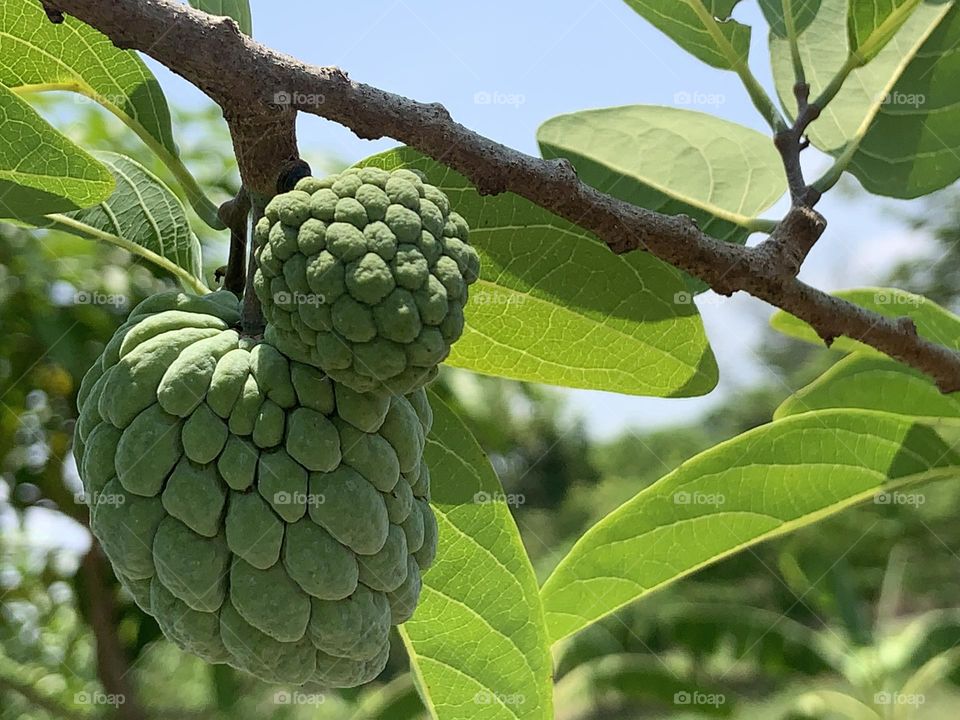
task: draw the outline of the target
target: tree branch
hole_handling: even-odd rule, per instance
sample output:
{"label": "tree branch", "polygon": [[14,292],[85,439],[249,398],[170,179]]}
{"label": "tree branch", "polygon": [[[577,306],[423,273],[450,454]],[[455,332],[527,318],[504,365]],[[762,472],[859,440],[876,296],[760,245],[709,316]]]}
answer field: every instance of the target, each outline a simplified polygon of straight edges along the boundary
{"label": "tree branch", "polygon": [[[57,0],[57,7],[107,34],[119,47],[140,49],[199,87],[222,106],[231,128],[246,188],[269,197],[283,164],[297,156],[293,121],[298,110],[339,122],[365,140],[391,136],[465,175],[483,195],[511,191],[594,233],[616,253],[641,249],[701,279],[723,295],[743,291],[783,309],[812,325],[826,342],[845,334],[931,375],[943,392],[960,390],[960,354],[920,338],[908,322],[879,315],[809,287],[772,262],[770,250],[729,245],[704,234],[689,218],[665,216],[618,200],[580,182],[569,162],[536,159],[490,140],[453,121],[443,105],[420,103],[349,79],[341,69],[310,66],[265,47],[242,35],[233,21],[213,17],[172,0]],[[793,221],[780,223],[779,243],[791,246]],[[799,189],[796,177],[791,178],[791,190]],[[810,233],[802,244],[812,246]],[[801,146],[802,130],[794,140]]]}
{"label": "tree branch", "polygon": [[82,560],[80,568],[87,603],[86,612],[96,639],[96,654],[98,675],[106,693],[120,698],[120,704],[116,706],[116,715],[119,720],[146,720],[146,715],[133,691],[132,678],[128,676],[130,668],[123,645],[117,633],[117,614],[115,601],[111,593],[113,588],[109,580],[110,568],[98,542],[94,540],[92,546]]}

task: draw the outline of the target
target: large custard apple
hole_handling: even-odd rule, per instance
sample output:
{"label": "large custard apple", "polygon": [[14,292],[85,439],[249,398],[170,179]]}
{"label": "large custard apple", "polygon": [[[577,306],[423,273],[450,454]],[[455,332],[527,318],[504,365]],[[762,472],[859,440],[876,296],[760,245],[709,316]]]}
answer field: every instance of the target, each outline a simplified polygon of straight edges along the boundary
{"label": "large custard apple", "polygon": [[468,225],[451,207],[445,194],[411,170],[388,171],[371,167],[349,170],[324,179],[304,177],[293,191],[272,198],[255,230],[259,267],[254,284],[268,324],[266,338],[289,357],[322,368],[331,378],[361,392],[384,386],[397,393],[407,393],[429,382],[463,330],[468,288],[479,276],[479,257],[468,243]]}
{"label": "large custard apple", "polygon": [[238,301],[231,293],[220,292],[201,297],[170,293],[155,296],[136,307],[82,382],[74,450],[91,514],[91,526],[125,587],[177,645],[213,663],[226,663],[272,682],[343,687],[365,683],[380,673],[387,661],[389,628],[410,618],[421,588],[421,573],[434,560],[437,524],[428,502],[431,482],[421,455],[432,415],[422,388],[407,396],[361,392],[334,381],[316,367],[289,359],[269,343],[242,338],[235,328],[239,319]]}

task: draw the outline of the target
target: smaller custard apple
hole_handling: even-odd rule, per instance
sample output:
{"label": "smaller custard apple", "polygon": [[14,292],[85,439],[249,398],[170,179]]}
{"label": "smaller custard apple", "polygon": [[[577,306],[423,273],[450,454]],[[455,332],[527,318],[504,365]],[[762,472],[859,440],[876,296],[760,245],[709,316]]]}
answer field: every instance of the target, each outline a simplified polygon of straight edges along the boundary
{"label": "smaller custard apple", "polygon": [[347,688],[370,681],[382,671],[388,658],[390,628],[412,616],[421,588],[421,573],[434,561],[438,526],[429,504],[430,476],[423,459],[424,437],[433,419],[423,388],[407,396],[359,392],[332,380],[316,367],[289,359],[270,344],[241,337],[235,328],[240,317],[237,299],[226,291],[199,297],[170,292],[146,299],[115,334],[80,386],[74,450],[94,531],[121,582],[172,642],[212,663],[226,663],[273,683]]}
{"label": "smaller custard apple", "polygon": [[479,256],[468,243],[469,228],[463,217],[451,210],[447,196],[414,171],[402,169],[391,172],[372,167],[354,168],[324,179],[302,178],[293,191],[273,197],[255,229],[259,266],[254,285],[267,321],[266,339],[291,358],[321,368],[333,379],[361,393],[383,387],[402,395],[428,383],[463,331],[468,288],[479,277]]}

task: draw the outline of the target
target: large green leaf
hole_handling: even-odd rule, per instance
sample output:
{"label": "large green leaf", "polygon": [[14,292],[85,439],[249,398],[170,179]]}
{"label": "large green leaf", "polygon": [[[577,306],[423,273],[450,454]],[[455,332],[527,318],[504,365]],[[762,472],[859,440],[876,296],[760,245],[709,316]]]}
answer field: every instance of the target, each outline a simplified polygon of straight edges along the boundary
{"label": "large green leaf", "polygon": [[759,0],[761,9],[774,34],[779,37],[784,38],[790,37],[791,30],[795,35],[806,29],[815,18],[819,8],[821,0]]}
{"label": "large green leaf", "polygon": [[231,17],[237,22],[242,32],[248,36],[252,36],[252,16],[248,0],[189,0],[191,5],[206,12],[214,15]]}
{"label": "large green leaf", "polygon": [[851,50],[865,63],[875,57],[904,24],[922,0],[849,0],[848,15],[848,36]]}
{"label": "large green leaf", "polygon": [[625,0],[629,6],[691,54],[712,66],[723,69],[733,69],[745,63],[749,54],[751,28],[729,18],[738,0]]}
{"label": "large green leaf", "polygon": [[[874,287],[838,291],[833,294],[850,302],[888,317],[909,317],[913,319],[921,336],[951,348],[960,349],[960,318],[925,297],[897,289]],[[783,311],[778,311],[771,319],[771,325],[783,334],[822,346],[822,341],[813,329],[803,321]],[[861,351],[875,354],[879,352],[870,346],[846,337],[839,337],[833,343],[830,348],[842,351]]]}
{"label": "large green leaf", "polygon": [[696,219],[703,230],[718,238],[743,243],[749,233],[747,225],[760,213],[773,205],[788,189],[782,161],[769,137],[749,128],[703,113],[675,108],[639,105],[583,111],[556,117],[541,125],[537,138],[545,158],[565,157],[572,161],[581,180],[624,201],[668,214],[684,213]]}
{"label": "large green leaf", "polygon": [[[847,0],[823,0],[815,20],[799,38],[799,48],[814,98],[818,96],[838,74],[856,66],[834,99],[807,131],[815,146],[838,157],[837,170],[849,169],[871,193],[907,198],[923,195],[945,186],[960,177],[960,84],[953,81],[960,71],[960,55],[955,50],[960,38],[960,6],[951,0],[928,0],[918,3],[889,42],[878,35],[886,26],[882,23],[867,42],[867,49],[883,47],[867,65],[857,68],[861,58],[850,53]],[[771,52],[776,87],[783,103],[795,112],[793,68],[788,40],[771,36]],[[891,17],[899,21],[901,12],[913,6],[902,2]]]}
{"label": "large green leaf", "polygon": [[107,168],[54,129],[27,104],[0,83],[0,218],[22,218],[44,213],[68,211],[93,205],[109,195],[113,189],[114,182]]}
{"label": "large green leaf", "polygon": [[421,600],[414,617],[403,626],[404,638],[427,703],[437,720],[552,720],[551,663],[536,580],[497,477],[473,435],[440,398],[431,393],[434,421],[424,454],[432,476],[432,504],[439,524],[439,551],[434,565],[424,574]]}
{"label": "large green leaf", "polygon": [[0,10],[0,82],[21,93],[61,90],[77,92],[98,102],[120,118],[166,163],[182,185],[202,218],[215,227],[220,227],[215,208],[207,199],[181,161],[173,136],[170,115],[164,95],[156,79],[136,53],[119,49],[102,33],[68,15],[61,24],[50,23],[40,3],[34,0],[3,0]]}
{"label": "large green leaf", "polygon": [[116,180],[116,188],[109,198],[93,207],[64,214],[52,214],[29,220],[34,225],[67,231],[81,236],[111,243],[142,257],[174,275],[189,289],[200,292],[208,291],[202,280],[202,261],[199,241],[190,228],[184,207],[174,193],[158,178],[132,159],[113,153],[103,152],[96,154],[107,166]]}
{"label": "large green leaf", "polygon": [[762,426],[699,454],[613,512],[588,531],[548,578],[541,591],[551,640],[556,641],[623,606],[689,574],[706,565],[762,541],[792,531],[873,496],[881,490],[925,479],[955,475],[959,458],[930,427],[896,415],[858,410],[835,410],[795,416]]}
{"label": "large green leaf", "polygon": [[785,400],[776,411],[775,419],[816,410],[835,408],[855,408],[876,410],[922,418],[932,424],[947,423],[960,426],[960,393],[945,395],[922,373],[895,361],[874,354],[854,353],[842,359],[817,379]]}
{"label": "large green leaf", "polygon": [[362,163],[390,169],[405,167],[417,168],[449,196],[454,207],[471,225],[471,241],[482,258],[481,280],[473,287],[467,310],[467,328],[448,359],[449,364],[487,374],[559,385],[655,396],[692,396],[709,392],[717,383],[717,367],[698,314],[679,272],[646,253],[634,252],[618,257],[587,232],[511,193],[481,197],[463,176],[405,147],[369,158]]}

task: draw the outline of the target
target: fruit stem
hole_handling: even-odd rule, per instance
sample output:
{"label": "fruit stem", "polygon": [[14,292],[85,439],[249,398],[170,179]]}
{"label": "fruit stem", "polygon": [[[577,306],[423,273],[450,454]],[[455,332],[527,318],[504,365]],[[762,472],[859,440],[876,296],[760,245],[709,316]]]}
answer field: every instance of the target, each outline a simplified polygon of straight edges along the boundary
{"label": "fruit stem", "polygon": [[[243,297],[241,317],[242,332],[244,336],[253,337],[259,337],[264,333],[265,323],[260,301],[254,289],[254,280],[258,267],[258,263],[256,255],[256,241],[247,242],[248,254],[248,263]],[[255,227],[264,214],[264,209],[269,199],[252,192],[248,192],[253,212],[252,227]],[[252,238],[252,233],[248,230],[248,237]]]}

